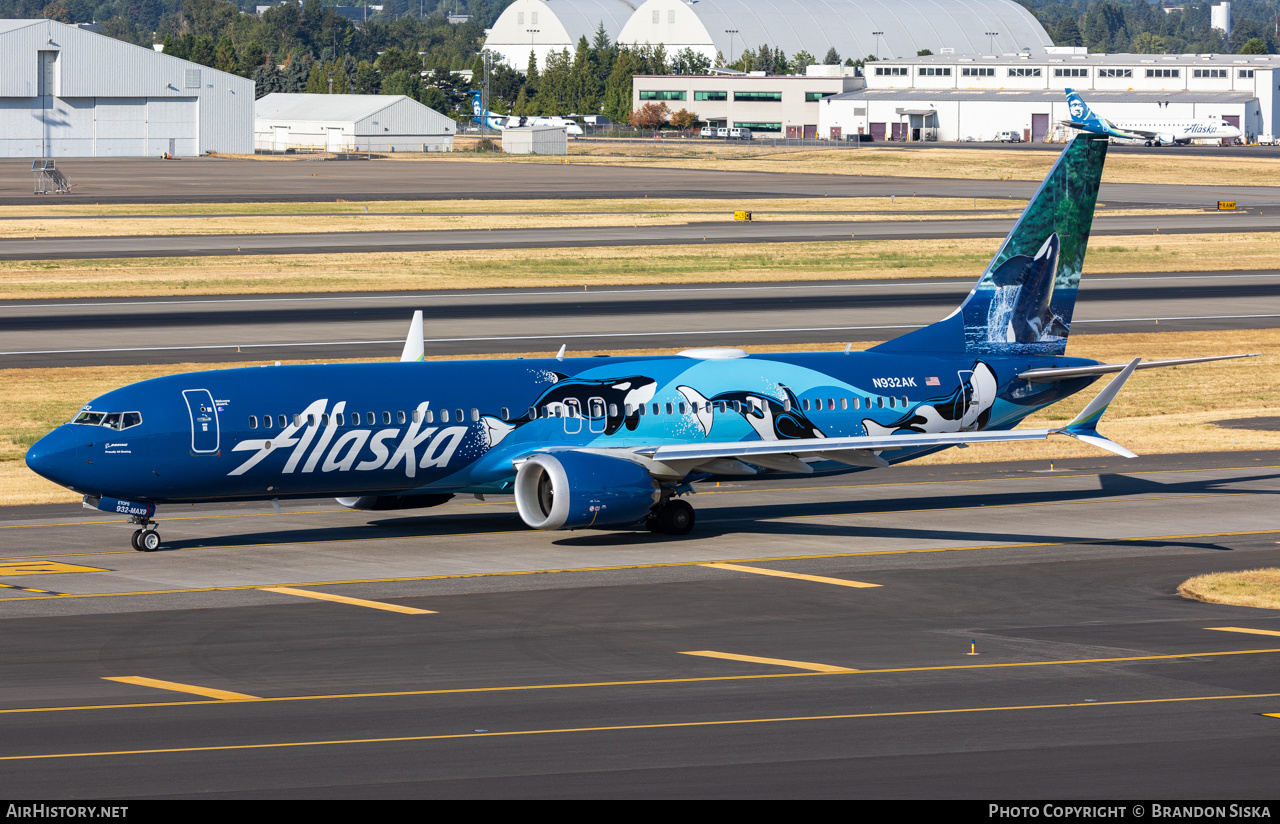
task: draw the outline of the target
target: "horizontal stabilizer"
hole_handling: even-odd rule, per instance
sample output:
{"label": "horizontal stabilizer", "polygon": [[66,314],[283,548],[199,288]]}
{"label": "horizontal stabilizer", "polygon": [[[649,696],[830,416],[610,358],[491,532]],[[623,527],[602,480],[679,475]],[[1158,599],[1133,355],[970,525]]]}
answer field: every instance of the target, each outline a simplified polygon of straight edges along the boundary
{"label": "horizontal stabilizer", "polygon": [[[1017,378],[1035,383],[1045,383],[1122,372],[1129,364],[1099,364],[1094,366],[1032,369],[1018,374]],[[1259,353],[1241,354],[1141,362],[1136,368],[1140,370],[1250,357],[1258,357]]]}

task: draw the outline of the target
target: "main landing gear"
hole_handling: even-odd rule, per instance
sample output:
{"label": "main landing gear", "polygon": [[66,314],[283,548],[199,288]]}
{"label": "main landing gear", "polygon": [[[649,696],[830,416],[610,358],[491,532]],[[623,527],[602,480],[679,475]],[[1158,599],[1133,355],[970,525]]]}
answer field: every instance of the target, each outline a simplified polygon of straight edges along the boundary
{"label": "main landing gear", "polygon": [[673,499],[666,502],[645,520],[645,526],[651,532],[672,535],[688,535],[692,530],[695,523],[695,513],[693,509],[687,502],[677,499]]}
{"label": "main landing gear", "polygon": [[161,539],[156,528],[156,523],[136,515],[129,521],[142,527],[133,533],[131,541],[132,546],[135,550],[145,552],[153,552],[160,548]]}

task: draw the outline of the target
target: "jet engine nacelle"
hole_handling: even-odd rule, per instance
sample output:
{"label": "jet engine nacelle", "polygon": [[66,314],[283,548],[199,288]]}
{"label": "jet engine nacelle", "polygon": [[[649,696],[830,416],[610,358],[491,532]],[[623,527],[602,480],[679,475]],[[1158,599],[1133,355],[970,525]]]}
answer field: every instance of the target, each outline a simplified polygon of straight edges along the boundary
{"label": "jet engine nacelle", "polygon": [[409,495],[342,497],[335,499],[339,504],[350,509],[358,510],[385,511],[433,507],[445,503],[454,497],[452,494],[417,494]]}
{"label": "jet engine nacelle", "polygon": [[535,454],[522,463],[517,472],[514,491],[517,507],[522,520],[532,528],[547,530],[624,526],[642,520],[661,499],[660,487],[642,466],[621,458],[587,452],[563,451]]}

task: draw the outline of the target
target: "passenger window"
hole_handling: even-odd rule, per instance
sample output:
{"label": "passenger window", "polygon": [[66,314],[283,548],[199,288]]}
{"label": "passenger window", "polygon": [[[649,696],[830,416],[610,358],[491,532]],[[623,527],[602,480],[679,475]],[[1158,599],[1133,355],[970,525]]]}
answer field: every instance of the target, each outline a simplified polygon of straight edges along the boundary
{"label": "passenger window", "polygon": [[665,412],[669,415],[673,414],[673,405],[670,403],[665,403]]}
{"label": "passenger window", "polygon": [[440,415],[441,413],[441,422],[446,423],[450,422],[450,414],[448,409],[442,409]]}
{"label": "passenger window", "polygon": [[375,425],[377,420],[376,415],[374,412],[371,411],[367,413],[367,420],[369,425]]}
{"label": "passenger window", "polygon": [[849,398],[845,397],[840,398],[841,410],[849,410]]}
{"label": "passenger window", "polygon": [[326,427],[329,425],[330,419],[329,415],[326,413],[322,413],[320,417],[320,425]]}
{"label": "passenger window", "polygon": [[646,407],[643,403],[637,406],[636,413],[640,416],[644,416],[646,412]]}
{"label": "passenger window", "polygon": [[807,398],[802,400],[802,411],[810,411],[810,402]]}
{"label": "passenger window", "polygon": [[352,426],[359,426],[361,423],[361,413],[356,412],[352,414]]}
{"label": "passenger window", "polygon": [[415,423],[421,423],[421,415],[420,411],[415,409],[412,413],[412,421]]}
{"label": "passenger window", "polygon": [[293,417],[293,424],[296,428],[302,426],[302,419],[300,414],[295,413]]}
{"label": "passenger window", "polygon": [[896,408],[896,398],[891,396],[888,401],[889,408]]}
{"label": "passenger window", "polygon": [[383,415],[383,424],[387,425],[391,424],[392,420],[390,412],[384,410]]}
{"label": "passenger window", "polygon": [[269,429],[273,427],[274,420],[273,416],[269,415],[264,415],[263,420],[264,428]]}
{"label": "passenger window", "polygon": [[[287,428],[288,424],[288,419],[286,415],[282,414],[278,416],[279,425],[281,429]],[[295,419],[295,425],[297,423]]]}
{"label": "passenger window", "polygon": [[406,414],[403,410],[399,410],[396,414],[397,419],[397,423],[402,424],[406,424]]}
{"label": "passenger window", "polygon": [[617,404],[609,404],[609,410],[608,415],[611,417],[618,417],[618,408]]}
{"label": "passenger window", "polygon": [[456,422],[464,422],[465,420],[464,411],[461,409],[455,409],[456,417]]}
{"label": "passenger window", "polygon": [[340,412],[335,414],[335,422],[337,426],[344,426],[344,414]]}
{"label": "passenger window", "polygon": [[853,409],[857,410],[861,408],[861,398],[855,396],[853,399]]}
{"label": "passenger window", "polygon": [[732,404],[734,411],[740,413],[742,412],[742,405],[740,401],[733,401]]}
{"label": "passenger window", "polygon": [[256,429],[258,426],[258,421],[256,415],[250,415],[248,419],[249,427],[251,429]]}
{"label": "passenger window", "polygon": [[877,407],[884,408],[884,397],[877,397],[876,402]]}
{"label": "passenger window", "polygon": [[536,420],[539,416],[537,407],[530,407],[529,412],[529,416],[531,420]]}
{"label": "passenger window", "polygon": [[472,422],[479,422],[480,418],[479,412],[477,408],[471,408],[471,418]]}
{"label": "passenger window", "polygon": [[510,421],[510,416],[509,409],[506,407],[501,407],[501,416],[504,421]]}
{"label": "passenger window", "polygon": [[901,404],[904,408],[909,406],[909,400],[907,396],[903,396],[901,399]]}
{"label": "passenger window", "polygon": [[685,403],[678,403],[678,409],[680,414],[686,414],[687,408]]}
{"label": "passenger window", "polygon": [[783,405],[784,411],[791,412],[791,403],[789,398],[783,400]]}
{"label": "passenger window", "polygon": [[434,423],[434,412],[429,409],[425,411],[425,419],[427,423]]}
{"label": "passenger window", "polygon": [[660,407],[658,403],[654,403],[652,406],[652,414],[656,415],[660,414]]}
{"label": "passenger window", "polygon": [[835,402],[833,398],[827,398],[827,408],[830,410],[835,410],[836,406],[835,407]]}

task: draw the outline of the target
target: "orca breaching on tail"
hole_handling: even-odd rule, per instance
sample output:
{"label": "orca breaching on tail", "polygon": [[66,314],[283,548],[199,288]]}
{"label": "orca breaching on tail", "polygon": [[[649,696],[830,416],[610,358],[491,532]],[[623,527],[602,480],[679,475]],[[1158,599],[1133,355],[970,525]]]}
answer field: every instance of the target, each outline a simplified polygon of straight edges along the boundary
{"label": "orca breaching on tail", "polygon": [[[177,374],[125,386],[93,399],[28,450],[25,462],[40,475],[83,495],[84,506],[118,514],[136,526],[133,547],[150,552],[162,544],[153,518],[157,505],[333,497],[349,508],[378,511],[430,507],[458,494],[513,495],[520,519],[536,530],[643,527],[673,536],[691,531],[696,517],[686,498],[708,482],[840,473],[887,467],[947,448],[1068,436],[1123,456],[1133,453],[1097,433],[1098,420],[1134,370],[1227,357],[1106,364],[1065,354],[1107,147],[1104,138],[1082,134],[1068,144],[960,308],[937,322],[863,351],[749,353],[736,349],[698,348],[663,356],[556,358],[447,361],[425,360],[421,318],[416,317],[399,362],[252,367]],[[1051,428],[1018,428],[1023,419],[1111,374],[1117,375],[1071,422]]]}

